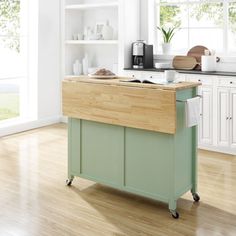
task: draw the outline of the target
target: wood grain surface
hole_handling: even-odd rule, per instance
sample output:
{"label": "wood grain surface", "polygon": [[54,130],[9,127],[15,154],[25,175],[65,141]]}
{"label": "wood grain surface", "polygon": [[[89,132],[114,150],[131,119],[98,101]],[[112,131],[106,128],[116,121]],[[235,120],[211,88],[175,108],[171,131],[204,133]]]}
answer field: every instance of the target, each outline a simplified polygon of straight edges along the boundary
{"label": "wood grain surface", "polygon": [[196,58],[196,59],[199,64],[194,68],[197,70],[201,70],[201,56],[205,54],[205,50],[207,50],[209,49],[204,46],[198,45],[193,47],[188,51],[187,56],[191,56]]}
{"label": "wood grain surface", "polygon": [[1,182],[0,191],[0,236],[7,236],[170,236],[209,236],[213,235],[236,236],[236,198],[235,194],[236,178],[236,156],[227,155],[204,151],[199,151],[199,179],[198,183],[201,199],[199,203],[194,203],[190,193],[185,194],[178,202],[178,210],[181,217],[177,220],[173,219],[167,210],[167,205],[163,203],[120,191],[77,177],[70,188],[64,184],[67,177],[67,130],[65,125],[60,124],[31,131],[0,138],[0,178]]}
{"label": "wood grain surface", "polygon": [[63,81],[62,91],[63,99],[63,113],[65,116],[94,121],[130,127],[173,134],[176,132],[176,92],[171,90],[151,89],[139,87],[120,86],[101,83],[89,83],[78,81],[76,83],[68,81]]}
{"label": "wood grain surface", "polygon": [[189,56],[175,56],[173,60],[173,66],[175,69],[184,70],[193,70],[198,64],[198,63],[195,57]]}

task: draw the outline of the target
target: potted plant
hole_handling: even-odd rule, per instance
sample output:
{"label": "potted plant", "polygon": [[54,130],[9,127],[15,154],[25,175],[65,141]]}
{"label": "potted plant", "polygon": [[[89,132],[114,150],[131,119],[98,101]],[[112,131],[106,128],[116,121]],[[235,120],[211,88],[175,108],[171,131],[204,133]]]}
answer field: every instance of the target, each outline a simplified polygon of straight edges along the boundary
{"label": "potted plant", "polygon": [[170,27],[166,28],[162,26],[163,27],[157,27],[158,31],[159,29],[163,37],[163,41],[164,41],[162,45],[162,48],[163,54],[168,54],[166,55],[170,54],[171,45],[171,41],[176,32],[176,31],[178,27]]}

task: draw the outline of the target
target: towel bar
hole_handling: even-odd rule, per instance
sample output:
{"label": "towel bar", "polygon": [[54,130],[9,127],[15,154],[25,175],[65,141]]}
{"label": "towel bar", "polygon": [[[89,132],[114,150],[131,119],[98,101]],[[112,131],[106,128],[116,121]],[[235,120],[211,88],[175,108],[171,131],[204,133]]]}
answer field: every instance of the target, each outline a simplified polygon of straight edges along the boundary
{"label": "towel bar", "polygon": [[[176,100],[176,102],[187,102],[187,100]],[[198,95],[195,97],[199,97],[202,98],[202,95]]]}

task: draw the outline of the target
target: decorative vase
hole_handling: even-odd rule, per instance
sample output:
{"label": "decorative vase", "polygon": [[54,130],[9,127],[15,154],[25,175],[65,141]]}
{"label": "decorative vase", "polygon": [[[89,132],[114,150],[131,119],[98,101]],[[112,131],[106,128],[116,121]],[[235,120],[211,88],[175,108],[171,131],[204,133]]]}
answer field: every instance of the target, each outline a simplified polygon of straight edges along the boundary
{"label": "decorative vase", "polygon": [[74,75],[81,75],[82,71],[82,64],[78,61],[80,60],[76,60],[74,64],[73,65],[73,71]]}
{"label": "decorative vase", "polygon": [[171,50],[171,44],[169,43],[163,43],[162,46],[162,51],[163,55],[169,55]]}
{"label": "decorative vase", "polygon": [[107,19],[106,23],[107,24],[103,26],[102,31],[103,39],[106,40],[112,40],[113,38],[113,28],[109,25],[109,21]]}
{"label": "decorative vase", "polygon": [[88,59],[88,54],[85,54],[85,56],[82,61],[83,70],[83,74],[86,75],[88,75],[88,68],[89,64]]}

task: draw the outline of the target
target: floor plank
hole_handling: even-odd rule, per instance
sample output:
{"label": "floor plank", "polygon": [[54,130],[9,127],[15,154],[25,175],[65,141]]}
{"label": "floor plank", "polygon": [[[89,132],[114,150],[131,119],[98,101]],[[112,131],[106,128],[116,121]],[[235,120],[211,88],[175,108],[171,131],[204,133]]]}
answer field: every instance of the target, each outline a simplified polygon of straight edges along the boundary
{"label": "floor plank", "polygon": [[202,200],[198,203],[193,203],[190,192],[183,196],[178,202],[178,210],[180,214],[180,219],[174,221],[168,212],[167,205],[159,202],[123,192],[82,179],[76,178],[71,187],[65,187],[65,181],[67,174],[67,132],[64,124],[56,125],[2,138],[0,140],[0,236],[7,236],[91,236],[96,235],[111,236],[143,236],[174,235],[178,236],[205,235],[236,235],[236,156],[227,155],[199,150],[199,192]]}

